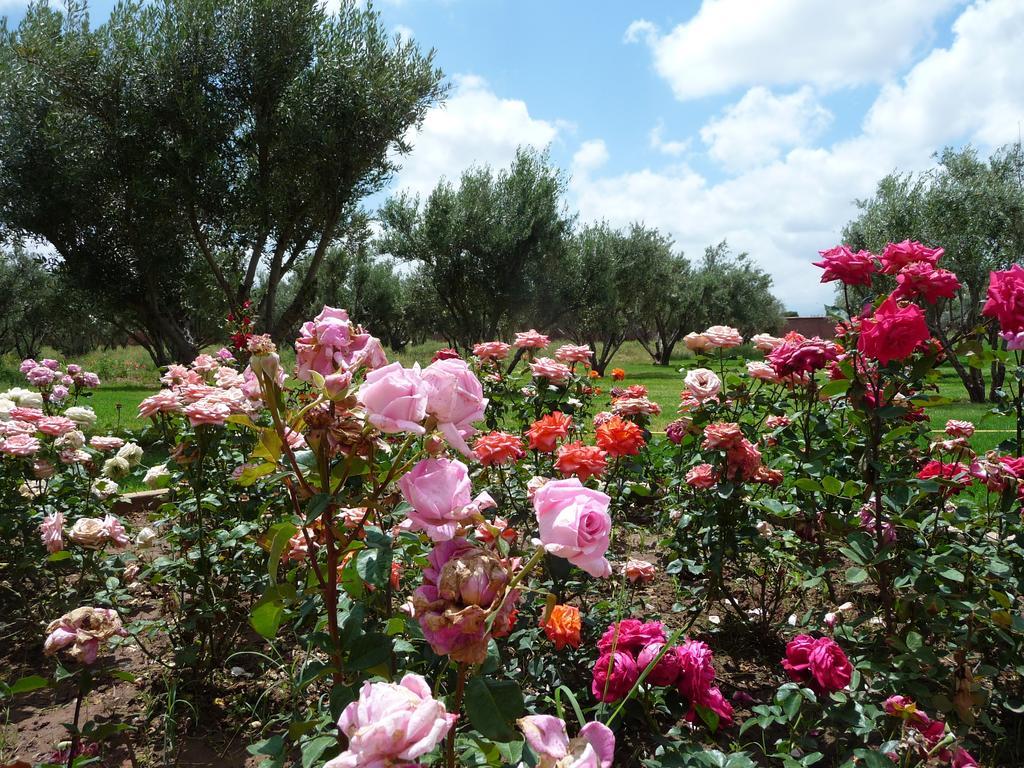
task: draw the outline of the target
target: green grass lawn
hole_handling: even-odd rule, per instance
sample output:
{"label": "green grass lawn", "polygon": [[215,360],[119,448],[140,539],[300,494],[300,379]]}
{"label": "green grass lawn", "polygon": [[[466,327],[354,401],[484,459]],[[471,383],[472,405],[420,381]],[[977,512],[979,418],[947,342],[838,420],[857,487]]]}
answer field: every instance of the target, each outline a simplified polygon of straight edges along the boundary
{"label": "green grass lawn", "polygon": [[[137,429],[143,425],[136,415],[138,403],[160,387],[159,373],[143,349],[134,347],[95,351],[74,360],[86,369],[97,372],[103,384],[85,403],[94,408],[98,416],[97,430]],[[662,414],[654,420],[653,429],[660,430],[674,418],[684,375],[678,369],[695,367],[696,360],[685,350],[675,356],[670,366],[655,365],[639,343],[626,342],[616,356],[612,365],[628,372],[624,384],[639,383],[648,387],[651,399],[662,405]],[[962,419],[972,421],[979,428],[972,442],[978,452],[990,450],[1011,435],[1014,427],[1012,418],[991,413],[990,405],[968,403],[961,383],[952,368],[944,368],[940,381],[938,394],[953,402],[929,407],[933,427],[940,431],[948,419]],[[442,345],[438,342],[428,342],[388,356],[405,364],[428,364],[434,352]],[[0,359],[0,388],[24,385],[24,379],[17,369],[18,360],[9,356]],[[610,377],[599,381],[604,393],[598,402],[598,408],[605,408],[609,402]],[[289,367],[293,361],[291,349],[282,350],[283,362]],[[43,356],[61,357],[48,350]],[[737,367],[741,363],[737,360],[726,362]],[[552,352],[559,342],[553,342]]]}

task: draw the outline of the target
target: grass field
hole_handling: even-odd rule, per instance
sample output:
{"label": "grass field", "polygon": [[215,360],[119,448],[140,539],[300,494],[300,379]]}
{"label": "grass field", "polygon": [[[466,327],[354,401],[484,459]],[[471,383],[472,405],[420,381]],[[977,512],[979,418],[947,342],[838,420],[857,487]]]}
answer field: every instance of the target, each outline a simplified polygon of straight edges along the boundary
{"label": "grass field", "polygon": [[[134,429],[143,426],[136,416],[138,403],[159,388],[159,373],[142,348],[132,347],[92,352],[75,360],[87,370],[96,371],[103,383],[87,402],[98,413],[98,430]],[[681,367],[692,368],[695,363],[694,358],[685,352],[676,356],[669,367],[652,364],[649,356],[637,342],[627,342],[615,357],[613,365],[627,371],[625,384],[639,383],[648,387],[651,399],[662,405],[663,414],[654,420],[654,429],[661,429],[674,418],[682,383]],[[972,441],[978,452],[989,450],[1011,435],[1013,423],[1011,418],[991,413],[990,406],[968,403],[961,383],[950,367],[941,371],[940,395],[955,402],[929,408],[933,426],[940,430],[947,419],[962,419],[974,422],[979,429]],[[437,341],[409,348],[400,354],[389,353],[390,357],[407,365],[417,362],[425,365],[439,346]],[[11,356],[0,359],[0,389],[24,385],[24,379],[17,369],[18,360]],[[611,381],[607,378],[599,383],[605,393],[597,403],[602,408],[607,405]],[[282,355],[286,364],[292,364],[288,349]],[[60,357],[48,351],[44,356]]]}

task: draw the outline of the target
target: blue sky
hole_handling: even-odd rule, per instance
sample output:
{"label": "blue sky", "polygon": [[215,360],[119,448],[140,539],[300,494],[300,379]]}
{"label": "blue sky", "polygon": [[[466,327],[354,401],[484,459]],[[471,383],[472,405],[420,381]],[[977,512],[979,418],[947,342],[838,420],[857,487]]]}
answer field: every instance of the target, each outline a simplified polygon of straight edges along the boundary
{"label": "blue sky", "polygon": [[[449,101],[429,113],[392,188],[427,193],[442,175],[453,178],[472,163],[507,164],[519,143],[550,147],[553,160],[571,176],[566,203],[585,221],[604,219],[618,226],[640,219],[671,234],[686,253],[697,258],[705,246],[725,238],[737,249],[746,250],[774,276],[777,294],[790,309],[814,315],[832,295],[810,263],[818,250],[832,246],[854,210],[853,199],[869,195],[880,177],[893,169],[918,170],[930,166],[932,154],[944,146],[971,142],[984,152],[1017,138],[1024,107],[1024,0],[860,0],[856,4],[823,0],[699,0],[627,2],[612,0],[378,0],[375,5],[388,29],[437,50],[437,61],[453,84]],[[0,12],[17,21],[25,4],[19,0],[0,0]],[[97,23],[109,13],[111,2],[94,2],[92,16]]]}

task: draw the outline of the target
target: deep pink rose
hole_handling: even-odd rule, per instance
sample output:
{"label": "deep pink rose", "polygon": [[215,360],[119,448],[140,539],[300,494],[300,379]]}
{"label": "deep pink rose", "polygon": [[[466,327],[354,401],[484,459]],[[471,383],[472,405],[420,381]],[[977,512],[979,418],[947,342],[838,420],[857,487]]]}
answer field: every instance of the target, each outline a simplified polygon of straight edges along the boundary
{"label": "deep pink rose", "polygon": [[705,490],[714,486],[718,482],[717,474],[713,466],[707,463],[702,463],[689,470],[686,474],[684,480],[687,485],[698,490]]}
{"label": "deep pink rose", "polygon": [[955,297],[960,288],[960,282],[954,273],[944,269],[936,268],[925,262],[914,262],[903,268],[897,276],[897,287],[892,295],[898,299],[911,299],[920,296],[933,305],[941,298],[949,299]]}
{"label": "deep pink rose", "polygon": [[366,410],[370,422],[383,432],[390,433],[407,432],[419,435],[425,434],[425,430],[421,423],[426,416],[427,404],[427,390],[417,364],[411,369],[403,368],[400,363],[395,362],[368,373],[358,392],[358,398]]}
{"label": "deep pink rose", "polygon": [[914,263],[924,263],[934,268],[945,251],[941,248],[928,248],[919,242],[907,239],[899,243],[891,243],[887,244],[881,256],[882,272],[889,275],[896,275],[907,266]]}
{"label": "deep pink rose", "polygon": [[657,621],[643,622],[636,619],[624,619],[609,626],[597,643],[598,650],[602,653],[607,653],[614,649],[628,652],[633,655],[640,653],[647,645],[657,642],[662,644],[667,639],[663,623]]}
{"label": "deep pink rose", "polygon": [[884,365],[893,360],[903,360],[910,356],[919,345],[930,337],[923,310],[912,303],[901,308],[893,297],[889,296],[876,310],[873,316],[862,320],[858,348],[860,352]]}
{"label": "deep pink rose", "polygon": [[786,339],[768,355],[768,361],[778,377],[807,374],[820,370],[838,358],[839,350],[835,343],[818,337],[791,340]]}
{"label": "deep pink rose", "polygon": [[609,544],[611,521],[608,511],[610,497],[603,493],[584,487],[577,477],[551,481],[535,492],[533,503],[539,526],[539,537],[548,553],[565,558],[594,577],[608,577],[612,567],[605,557]]}
{"label": "deep pink rose", "polygon": [[824,270],[819,282],[824,283],[840,281],[846,285],[871,285],[872,277],[876,270],[875,258],[873,254],[865,250],[854,252],[847,245],[839,245],[827,250],[819,252],[823,260],[812,264]]}
{"label": "deep pink rose", "polygon": [[338,727],[348,740],[347,750],[325,764],[324,768],[384,768],[388,766],[403,765],[431,751],[442,741],[456,721],[457,715],[448,713],[443,703],[434,699],[429,685],[422,676],[408,672],[399,683],[364,682],[358,700],[348,705],[339,718]]}
{"label": "deep pink rose", "polygon": [[802,634],[797,636],[787,644],[786,657],[781,664],[791,679],[820,693],[829,693],[843,690],[849,685],[852,674],[852,666],[845,654],[835,641],[828,637],[816,638]]}
{"label": "deep pink rose", "polygon": [[986,316],[996,318],[1003,332],[1016,334],[1024,330],[1024,268],[1015,263],[1009,270],[991,272],[986,302],[981,312]]}
{"label": "deep pink rose", "polygon": [[[662,656],[648,674],[644,681],[657,686],[668,686],[675,685],[680,672],[680,660],[675,648],[670,648]],[[652,662],[656,659],[664,646],[662,642],[652,642],[643,648],[637,658],[637,665],[641,673],[650,666]]]}
{"label": "deep pink rose", "polygon": [[464,439],[476,433],[473,423],[483,418],[487,400],[484,396],[481,383],[465,361],[460,359],[444,359],[433,363],[423,370],[421,374],[427,398],[426,412],[437,419],[438,427],[450,444],[466,456],[473,455]]}
{"label": "deep pink rose", "polygon": [[683,645],[673,649],[677,659],[678,669],[677,688],[681,694],[693,704],[702,702],[715,677],[715,671],[713,665],[713,655],[711,649],[702,641],[687,640]]}
{"label": "deep pink rose", "polygon": [[[695,703],[714,712],[719,717],[719,727],[733,724],[733,706],[726,700],[717,686],[711,686],[705,691],[701,700]],[[696,719],[694,710],[691,707],[691,713],[688,713],[687,719],[692,722]]]}
{"label": "deep pink rose", "polygon": [[605,725],[596,721],[585,724],[576,738],[569,740],[565,722],[559,718],[547,715],[531,715],[518,720],[518,724],[530,748],[539,759],[539,768],[611,768],[614,759],[615,739],[613,732]]}
{"label": "deep pink rose", "polygon": [[638,678],[639,672],[636,662],[630,654],[622,651],[616,651],[601,655],[594,665],[591,690],[593,694],[599,701],[608,702],[618,701],[626,696]]}
{"label": "deep pink rose", "polygon": [[311,381],[310,371],[314,371],[326,377],[340,369],[353,370],[361,366],[372,369],[379,368],[387,364],[386,356],[379,340],[367,333],[359,326],[353,326],[350,322],[346,310],[325,306],[313,321],[304,322],[295,344],[296,354],[297,378],[306,381]]}

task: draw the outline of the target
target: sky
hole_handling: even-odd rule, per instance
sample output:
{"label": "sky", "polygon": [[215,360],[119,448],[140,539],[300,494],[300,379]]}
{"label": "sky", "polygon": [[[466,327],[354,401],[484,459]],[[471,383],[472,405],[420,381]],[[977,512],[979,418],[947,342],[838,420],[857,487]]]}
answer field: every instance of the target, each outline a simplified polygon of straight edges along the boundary
{"label": "sky", "polygon": [[[618,227],[637,220],[668,233],[690,258],[698,259],[707,245],[726,239],[735,250],[745,251],[774,277],[775,292],[789,310],[818,315],[833,293],[809,262],[840,240],[842,228],[885,173],[929,168],[938,149],[971,143],[984,153],[1018,139],[1024,120],[1024,0],[862,0],[843,3],[823,0],[379,0],[372,4],[389,30],[434,51],[452,87],[447,102],[429,111],[390,189],[427,194],[442,177],[454,180],[471,164],[508,165],[520,144],[545,147],[569,178],[566,204],[585,222],[604,220]],[[16,23],[26,4],[20,0],[0,0],[0,12]],[[90,5],[94,24],[109,14],[111,0],[97,0]]]}

